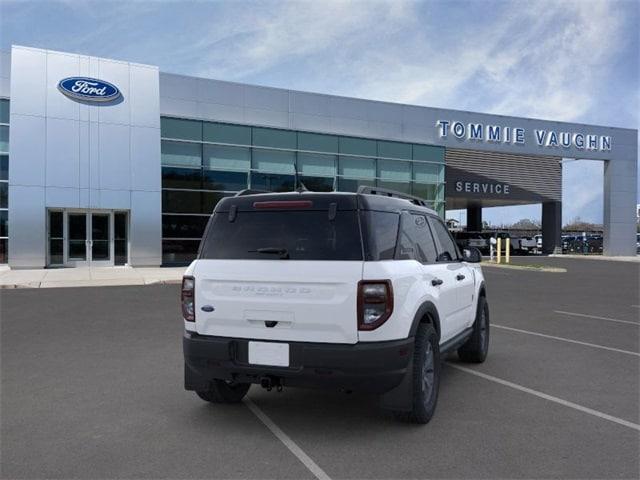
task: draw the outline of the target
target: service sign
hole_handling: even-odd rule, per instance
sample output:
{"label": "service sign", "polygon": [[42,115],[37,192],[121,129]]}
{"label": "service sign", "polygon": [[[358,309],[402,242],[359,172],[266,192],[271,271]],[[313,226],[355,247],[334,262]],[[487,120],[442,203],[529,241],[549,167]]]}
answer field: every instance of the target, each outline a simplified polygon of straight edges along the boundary
{"label": "service sign", "polygon": [[120,90],[114,85],[108,82],[94,78],[84,77],[71,77],[60,80],[58,84],[58,89],[65,95],[70,98],[92,102],[108,102],[118,99],[121,95]]}

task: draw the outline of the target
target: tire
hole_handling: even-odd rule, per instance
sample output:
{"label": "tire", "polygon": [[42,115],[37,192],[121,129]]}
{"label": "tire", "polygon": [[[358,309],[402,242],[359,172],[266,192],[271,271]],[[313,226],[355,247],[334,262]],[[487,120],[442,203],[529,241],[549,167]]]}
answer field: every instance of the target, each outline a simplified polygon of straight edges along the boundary
{"label": "tire", "polygon": [[471,336],[457,351],[460,360],[470,363],[480,363],[484,362],[488,353],[490,326],[488,304],[484,296],[480,296],[478,302],[476,317],[473,328],[473,332]]}
{"label": "tire", "polygon": [[412,409],[408,414],[407,418],[411,423],[424,424],[429,422],[435,411],[437,403],[439,387],[441,367],[438,335],[431,324],[421,323],[416,333],[413,362]]}
{"label": "tire", "polygon": [[217,379],[212,382],[209,390],[194,392],[203,400],[213,403],[240,403],[244,397],[252,384],[246,383],[236,383],[232,384]]}

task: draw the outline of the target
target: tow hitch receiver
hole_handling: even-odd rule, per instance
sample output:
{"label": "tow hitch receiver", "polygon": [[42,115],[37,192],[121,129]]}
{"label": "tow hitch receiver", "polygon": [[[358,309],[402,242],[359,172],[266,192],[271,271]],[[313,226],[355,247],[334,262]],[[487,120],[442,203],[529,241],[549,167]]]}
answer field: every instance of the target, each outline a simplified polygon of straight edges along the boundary
{"label": "tow hitch receiver", "polygon": [[265,376],[260,379],[260,385],[268,391],[270,391],[274,388],[276,388],[277,392],[282,392],[283,386],[280,378],[272,376]]}

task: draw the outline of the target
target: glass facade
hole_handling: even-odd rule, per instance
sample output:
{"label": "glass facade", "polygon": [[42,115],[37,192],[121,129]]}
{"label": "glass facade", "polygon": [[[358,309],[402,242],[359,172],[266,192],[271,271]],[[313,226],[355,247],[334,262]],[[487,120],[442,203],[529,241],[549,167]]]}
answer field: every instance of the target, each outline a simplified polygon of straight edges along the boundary
{"label": "glass facade", "polygon": [[443,217],[445,209],[444,196],[444,148],[425,145],[256,127],[162,117],[161,121],[162,151],[162,247],[164,264],[184,264],[195,258],[200,239],[212,210],[220,199],[247,188],[272,191],[292,191],[302,185],[310,191],[355,191],[362,185],[383,187],[415,195],[425,199]]}
{"label": "glass facade", "polygon": [[8,199],[9,187],[8,183],[9,165],[9,99],[0,99],[0,264],[4,264],[8,262],[8,239],[9,235],[8,214]]}

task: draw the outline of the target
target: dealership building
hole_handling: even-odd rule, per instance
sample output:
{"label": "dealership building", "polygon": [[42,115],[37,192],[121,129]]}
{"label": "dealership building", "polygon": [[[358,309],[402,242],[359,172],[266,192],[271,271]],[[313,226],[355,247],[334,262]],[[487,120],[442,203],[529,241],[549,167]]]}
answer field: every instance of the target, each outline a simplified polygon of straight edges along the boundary
{"label": "dealership building", "polygon": [[608,255],[636,255],[637,130],[531,119],[391,103],[280,89],[164,73],[154,66],[13,45],[11,52],[0,52],[0,262],[15,268],[103,265],[153,266],[183,264],[194,258],[206,222],[218,200],[244,189],[291,191],[302,186],[313,191],[355,191],[362,185],[383,187],[421,197],[443,217],[446,209],[467,209],[468,230],[482,229],[482,207],[541,204],[544,251],[551,254],[561,245],[562,191],[562,159],[571,158],[604,161],[604,253]]}

